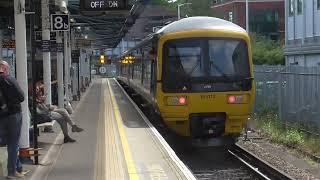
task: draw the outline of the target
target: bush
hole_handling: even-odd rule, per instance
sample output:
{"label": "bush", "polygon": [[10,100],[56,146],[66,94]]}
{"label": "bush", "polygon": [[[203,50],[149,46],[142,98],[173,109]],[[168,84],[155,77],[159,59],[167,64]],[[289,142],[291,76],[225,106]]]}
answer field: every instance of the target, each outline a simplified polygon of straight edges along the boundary
{"label": "bush", "polygon": [[320,141],[319,137],[314,136],[304,132],[298,124],[292,125],[286,128],[279,118],[276,113],[271,110],[270,111],[266,110],[259,114],[253,117],[253,121],[257,124],[257,128],[261,130],[265,136],[269,138],[272,142],[285,145],[289,147],[296,148],[305,152],[320,156]]}
{"label": "bush", "polygon": [[265,37],[257,34],[251,34],[252,47],[253,53],[253,60],[254,64],[259,65],[267,64],[268,65],[284,65],[285,63],[285,59],[282,48],[279,42],[276,42]]}
{"label": "bush", "polygon": [[288,146],[295,147],[303,145],[305,137],[304,138],[304,134],[300,131],[296,129],[289,129],[288,131],[287,129],[286,136],[286,142],[285,142]]}

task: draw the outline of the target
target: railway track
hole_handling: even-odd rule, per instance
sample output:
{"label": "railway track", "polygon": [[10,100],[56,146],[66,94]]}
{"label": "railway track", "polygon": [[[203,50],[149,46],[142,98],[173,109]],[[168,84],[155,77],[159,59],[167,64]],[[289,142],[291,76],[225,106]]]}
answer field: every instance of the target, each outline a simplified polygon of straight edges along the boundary
{"label": "railway track", "polygon": [[186,144],[181,145],[181,139],[170,133],[161,122],[158,118],[153,116],[150,110],[145,104],[142,98],[127,86],[120,83],[127,93],[138,106],[143,113],[147,116],[160,133],[174,150],[178,156],[192,171],[197,179],[206,180],[212,180],[216,179],[219,180],[223,179],[230,180],[275,180],[273,179],[287,180],[294,179],[286,174],[277,170],[271,165],[244,149],[238,145],[236,145],[231,149],[204,148],[200,149],[188,149]]}
{"label": "railway track", "polygon": [[260,176],[262,180],[263,179],[270,180],[276,179],[283,180],[290,180],[294,179],[287,174],[279,170],[267,162],[248,151],[240,146],[236,144],[233,149],[228,150],[229,153],[245,165],[249,169],[258,176]]}

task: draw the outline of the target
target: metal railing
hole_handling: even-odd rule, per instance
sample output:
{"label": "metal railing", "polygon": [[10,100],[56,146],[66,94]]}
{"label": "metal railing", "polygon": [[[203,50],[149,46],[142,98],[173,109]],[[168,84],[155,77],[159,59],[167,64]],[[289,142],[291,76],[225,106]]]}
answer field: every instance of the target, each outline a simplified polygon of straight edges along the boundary
{"label": "metal railing", "polygon": [[287,125],[291,125],[296,124],[300,126],[305,130],[314,134],[320,134],[320,67],[312,67],[290,66],[287,67],[283,66],[255,66],[254,74],[255,72],[256,92],[256,99],[254,111],[259,112],[268,109],[273,109],[277,111],[281,120]]}

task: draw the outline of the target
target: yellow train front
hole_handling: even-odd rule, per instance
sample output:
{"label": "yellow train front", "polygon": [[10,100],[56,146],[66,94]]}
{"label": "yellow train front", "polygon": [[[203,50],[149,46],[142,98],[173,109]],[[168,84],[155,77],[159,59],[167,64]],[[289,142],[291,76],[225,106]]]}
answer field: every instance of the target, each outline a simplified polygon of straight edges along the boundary
{"label": "yellow train front", "polygon": [[154,34],[148,37],[134,48],[125,53],[123,57],[134,56],[134,61],[122,63],[119,67],[119,74],[118,79],[132,88],[151,104],[161,116],[166,125],[179,135],[189,137],[200,139],[207,139],[216,138],[225,139],[237,137],[241,133],[252,110],[255,94],[255,88],[253,78],[253,70],[250,38],[244,29],[230,22],[215,18],[207,17],[191,17],[174,22],[164,27]]}

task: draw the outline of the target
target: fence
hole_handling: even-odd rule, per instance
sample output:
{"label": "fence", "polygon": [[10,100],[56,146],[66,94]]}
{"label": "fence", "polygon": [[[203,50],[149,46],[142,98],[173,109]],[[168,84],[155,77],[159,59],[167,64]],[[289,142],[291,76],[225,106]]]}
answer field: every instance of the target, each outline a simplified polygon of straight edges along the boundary
{"label": "fence", "polygon": [[287,124],[297,124],[301,125],[306,129],[314,134],[320,134],[320,67],[312,67],[290,66],[287,67],[283,66],[255,66],[256,97],[255,112],[258,112],[266,108],[273,108],[278,110],[280,119]]}

